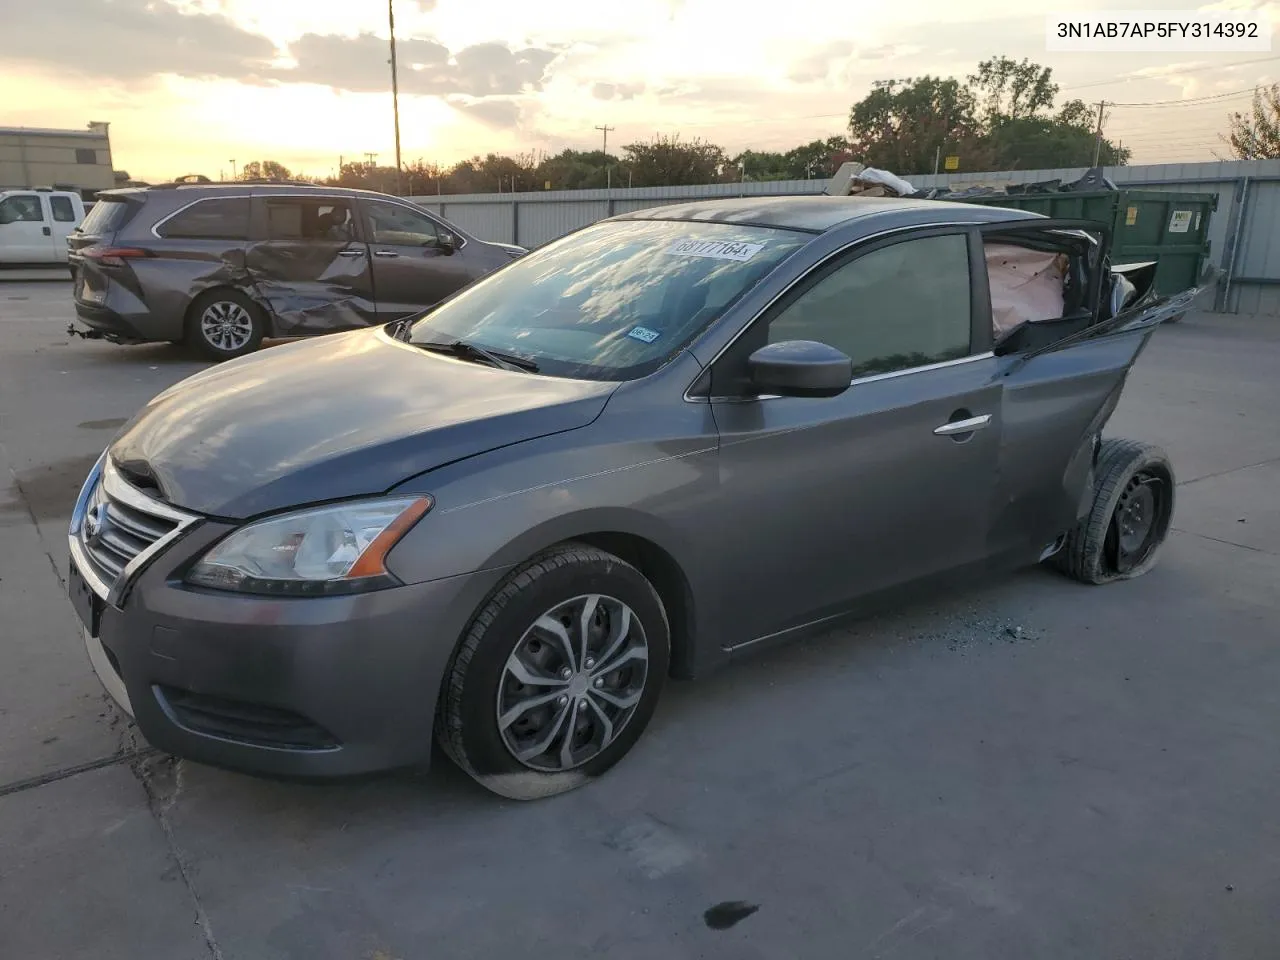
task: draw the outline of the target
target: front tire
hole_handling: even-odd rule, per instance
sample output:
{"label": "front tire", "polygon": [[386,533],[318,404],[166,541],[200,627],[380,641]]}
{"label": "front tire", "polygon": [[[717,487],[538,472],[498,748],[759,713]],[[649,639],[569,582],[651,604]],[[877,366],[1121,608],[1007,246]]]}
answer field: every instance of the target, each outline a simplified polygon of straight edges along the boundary
{"label": "front tire", "polygon": [[196,300],[189,311],[186,342],[207,359],[223,361],[245,355],[258,349],[265,334],[265,321],[260,307],[245,295],[236,290],[212,290]]}
{"label": "front tire", "polygon": [[527,800],[556,795],[578,787],[605,773],[631,749],[652,717],[669,665],[671,631],[658,593],[638,570],[612,554],[584,544],[571,543],[537,556],[511,573],[473,620],[453,658],[440,699],[436,728],[439,742],[450,758],[484,787],[508,799]]}
{"label": "front tire", "polygon": [[1069,534],[1063,547],[1053,558],[1055,565],[1065,574],[1084,583],[1099,584],[1141,576],[1154,567],[1171,525],[1175,492],[1175,478],[1169,458],[1160,447],[1119,439],[1107,439],[1101,443],[1095,473],[1095,493],[1090,511]]}

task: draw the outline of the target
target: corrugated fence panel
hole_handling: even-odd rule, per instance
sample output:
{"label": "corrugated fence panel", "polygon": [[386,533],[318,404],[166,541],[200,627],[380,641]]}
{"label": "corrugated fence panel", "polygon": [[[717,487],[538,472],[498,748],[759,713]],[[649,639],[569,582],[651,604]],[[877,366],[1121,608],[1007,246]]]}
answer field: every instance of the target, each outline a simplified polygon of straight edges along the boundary
{"label": "corrugated fence panel", "polygon": [[[1218,195],[1218,207],[1210,227],[1211,260],[1221,268],[1233,267],[1233,280],[1225,308],[1232,311],[1280,314],[1280,242],[1275,241],[1280,225],[1280,159],[1151,165],[1107,168],[1105,174],[1121,188]],[[732,197],[821,194],[827,180],[787,181],[739,182],[681,186],[419,197],[411,199],[481,239],[535,247],[608,216],[672,203]],[[1087,171],[1085,167],[909,176],[905,178],[918,188],[1009,182],[1028,183],[1057,179],[1067,183],[1080,179]],[[1243,178],[1249,177],[1247,206],[1237,232],[1238,186]],[[1233,264],[1229,264],[1232,238],[1240,237]]]}
{"label": "corrugated fence panel", "polygon": [[517,243],[528,248],[536,247],[609,216],[608,202],[604,200],[570,200],[559,202],[520,202],[519,207],[519,226]]}

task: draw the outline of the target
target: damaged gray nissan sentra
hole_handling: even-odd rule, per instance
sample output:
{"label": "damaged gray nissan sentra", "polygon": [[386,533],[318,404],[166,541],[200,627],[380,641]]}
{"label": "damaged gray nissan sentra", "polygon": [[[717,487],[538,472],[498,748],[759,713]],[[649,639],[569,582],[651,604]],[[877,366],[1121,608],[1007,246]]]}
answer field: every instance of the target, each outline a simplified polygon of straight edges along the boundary
{"label": "damaged gray nissan sentra", "polygon": [[70,592],[96,674],[155,747],[199,761],[270,774],[328,777],[427,762],[433,733],[449,756],[487,788],[511,798],[541,797],[580,785],[613,766],[642,735],[666,678],[701,675],[746,649],[800,635],[903,595],[905,589],[1047,560],[1089,584],[1133,577],[1151,568],[1171,523],[1174,471],[1159,448],[1101,436],[1133,363],[1161,321],[1186,309],[1201,288],[1159,301],[1151,292],[1152,265],[1124,271],[1109,264],[1107,227],[994,208],[916,200],[805,197],[732,199],[649,209],[595,224],[523,257],[422,315],[380,327],[285,345],[204,371],[159,395],[118,434],[86,480],[70,522]]}

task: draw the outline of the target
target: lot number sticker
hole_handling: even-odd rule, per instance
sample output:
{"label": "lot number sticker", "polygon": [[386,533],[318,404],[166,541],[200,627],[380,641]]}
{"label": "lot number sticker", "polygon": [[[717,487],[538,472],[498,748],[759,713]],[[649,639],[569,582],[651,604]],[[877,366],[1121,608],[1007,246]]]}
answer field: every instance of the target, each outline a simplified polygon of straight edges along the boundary
{"label": "lot number sticker", "polygon": [[1190,229],[1193,213],[1192,211],[1180,210],[1173,213],[1170,221],[1169,230],[1170,233],[1186,233]]}
{"label": "lot number sticker", "polygon": [[764,248],[765,244],[728,241],[685,240],[676,243],[667,250],[669,254],[744,262],[749,261]]}

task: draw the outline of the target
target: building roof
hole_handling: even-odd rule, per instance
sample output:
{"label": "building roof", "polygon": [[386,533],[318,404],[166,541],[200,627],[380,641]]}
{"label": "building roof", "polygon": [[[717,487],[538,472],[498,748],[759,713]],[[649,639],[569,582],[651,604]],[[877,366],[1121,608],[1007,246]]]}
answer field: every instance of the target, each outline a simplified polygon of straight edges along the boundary
{"label": "building roof", "polygon": [[63,138],[70,137],[103,140],[108,139],[108,135],[105,131],[72,129],[71,130],[44,128],[8,127],[0,127],[0,135],[17,135],[25,137],[54,137]]}

